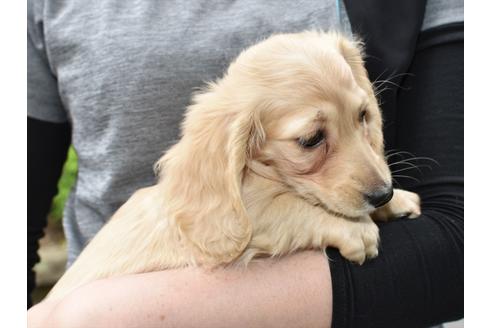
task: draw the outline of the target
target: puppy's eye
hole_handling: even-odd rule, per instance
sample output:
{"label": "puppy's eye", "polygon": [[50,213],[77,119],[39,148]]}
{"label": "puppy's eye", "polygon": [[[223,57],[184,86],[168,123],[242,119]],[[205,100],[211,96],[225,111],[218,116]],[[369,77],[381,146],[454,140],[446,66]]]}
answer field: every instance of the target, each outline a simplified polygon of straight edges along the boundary
{"label": "puppy's eye", "polygon": [[325,140],[325,134],[322,130],[318,130],[315,135],[306,139],[301,137],[297,139],[298,144],[302,147],[308,149],[312,149],[317,147],[321,145]]}
{"label": "puppy's eye", "polygon": [[361,123],[365,121],[367,116],[367,109],[364,109],[359,112],[359,122]]}
{"label": "puppy's eye", "polygon": [[367,121],[367,110],[365,108],[360,111],[358,119],[360,123],[364,123],[362,122]]}

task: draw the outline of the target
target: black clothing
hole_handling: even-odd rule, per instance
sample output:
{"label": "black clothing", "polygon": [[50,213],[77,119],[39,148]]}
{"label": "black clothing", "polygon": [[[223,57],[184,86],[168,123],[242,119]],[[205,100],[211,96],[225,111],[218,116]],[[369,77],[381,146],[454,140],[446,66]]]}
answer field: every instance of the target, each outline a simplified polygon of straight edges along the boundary
{"label": "black clothing", "polygon": [[44,235],[43,230],[47,224],[47,217],[53,197],[57,194],[57,182],[60,176],[70,143],[70,135],[71,131],[69,123],[51,123],[38,120],[31,118],[27,118],[27,148],[28,156],[27,179],[27,202],[28,206],[27,213],[27,304],[28,308],[32,306],[31,294],[35,287],[35,274],[33,270],[34,265],[39,261],[39,256],[37,252],[39,247],[38,241]]}
{"label": "black clothing", "polygon": [[[381,240],[379,256],[361,266],[350,263],[341,257],[337,249],[327,249],[331,271],[333,290],[333,327],[400,327],[426,327],[443,322],[456,320],[463,317],[464,259],[464,153],[463,124],[464,120],[463,97],[463,23],[431,28],[420,35],[412,62],[395,93],[396,106],[386,109],[394,111],[387,124],[394,127],[394,134],[389,142],[398,150],[404,150],[421,157],[430,157],[439,163],[422,160],[412,162],[418,165],[430,165],[432,170],[422,166],[421,172],[416,169],[400,172],[421,181],[396,177],[397,185],[418,193],[422,200],[422,215],[416,220],[402,219],[379,224]],[[389,163],[401,160],[398,156],[392,156]],[[383,114],[387,113],[383,103]]]}

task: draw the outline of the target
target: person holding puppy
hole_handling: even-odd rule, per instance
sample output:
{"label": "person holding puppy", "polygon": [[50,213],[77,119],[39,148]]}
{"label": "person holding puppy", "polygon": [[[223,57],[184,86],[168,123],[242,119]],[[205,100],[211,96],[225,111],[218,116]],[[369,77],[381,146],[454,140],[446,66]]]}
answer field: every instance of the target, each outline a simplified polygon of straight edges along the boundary
{"label": "person holding puppy", "polygon": [[[462,199],[462,152],[453,150],[456,145],[462,145],[462,136],[454,132],[462,127],[462,25],[448,12],[448,22],[431,10],[437,2],[407,4],[402,9],[387,3],[384,9],[405,14],[405,20],[387,23],[402,30],[378,34],[381,4],[366,9],[347,0],[338,12],[335,4],[283,5],[283,18],[272,22],[269,5],[259,3],[254,7],[225,1],[217,6],[193,8],[142,2],[128,11],[122,3],[102,3],[94,13],[84,13],[85,8],[29,2],[28,51],[29,169],[37,173],[29,176],[29,227],[31,266],[36,260],[36,238],[43,226],[42,215],[46,213],[70,137],[79,156],[80,169],[77,186],[72,194],[65,213],[65,228],[69,245],[69,263],[73,262],[84,245],[134,190],[153,183],[152,165],[176,137],[181,113],[190,97],[187,91],[219,75],[232,58],[242,49],[258,38],[275,32],[296,31],[312,28],[352,30],[367,40],[367,67],[373,81],[396,76],[392,81],[403,88],[381,93],[384,117],[388,123],[385,134],[388,149],[400,149],[436,159],[441,166],[419,178],[421,182],[408,186],[419,193],[423,200],[423,214],[417,221],[397,221],[380,225],[382,244],[379,257],[359,267],[342,259],[336,250],[328,249],[329,267],[321,253],[304,252],[276,261],[265,260],[251,265],[245,273],[225,270],[209,276],[198,269],[171,270],[99,281],[77,290],[59,304],[41,304],[30,313],[59,323],[84,322],[87,326],[112,322],[161,324],[192,325],[194,319],[204,325],[214,326],[218,317],[224,326],[261,326],[270,323],[283,326],[351,326],[423,326],[462,317],[460,289],[449,288],[462,285],[463,218]],[[438,139],[434,134],[436,126],[446,126]],[[447,115],[442,115],[441,107],[448,109]]]}

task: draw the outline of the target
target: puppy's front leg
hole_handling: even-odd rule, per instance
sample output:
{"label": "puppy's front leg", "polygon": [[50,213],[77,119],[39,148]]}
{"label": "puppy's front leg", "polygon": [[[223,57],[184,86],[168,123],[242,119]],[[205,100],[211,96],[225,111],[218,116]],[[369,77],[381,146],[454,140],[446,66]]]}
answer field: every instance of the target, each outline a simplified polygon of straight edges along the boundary
{"label": "puppy's front leg", "polygon": [[361,264],[367,259],[373,258],[378,255],[379,231],[377,226],[369,216],[366,216],[355,219],[349,219],[331,216],[329,220],[331,226],[321,230],[328,246],[332,246],[337,247],[342,255],[349,260]]}
{"label": "puppy's front leg", "polygon": [[383,206],[375,210],[370,216],[375,220],[383,221],[387,221],[390,219],[406,216],[411,219],[416,218],[421,215],[420,202],[420,197],[415,193],[400,189],[395,189],[393,197],[390,202]]}
{"label": "puppy's front leg", "polygon": [[[287,254],[294,250],[318,248],[322,249],[328,246],[336,247],[344,257],[361,265],[367,258],[377,257],[378,251],[379,233],[378,228],[369,216],[352,219],[343,218],[330,213],[319,206],[314,206],[306,201],[291,193],[286,193],[273,198],[262,211],[254,213],[254,209],[250,207],[251,217],[255,219],[255,230],[251,241],[241,260],[246,262],[253,257],[260,254],[273,255],[280,255]],[[263,207],[256,203],[255,208]]]}

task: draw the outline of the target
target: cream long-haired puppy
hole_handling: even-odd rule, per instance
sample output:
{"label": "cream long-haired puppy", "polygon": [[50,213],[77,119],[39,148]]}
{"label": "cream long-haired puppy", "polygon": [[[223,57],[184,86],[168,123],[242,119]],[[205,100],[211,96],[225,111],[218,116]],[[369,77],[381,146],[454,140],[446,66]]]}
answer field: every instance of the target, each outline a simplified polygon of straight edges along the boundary
{"label": "cream long-haired puppy", "polygon": [[359,263],[378,254],[378,229],[372,219],[386,219],[407,214],[414,218],[420,214],[419,196],[402,190],[393,190],[391,176],[383,151],[382,121],[377,101],[363,64],[360,45],[335,33],[305,32],[276,35],[244,51],[229,67],[225,76],[195,96],[182,126],[182,138],[158,162],[159,182],[154,186],[137,191],[115,214],[87,246],[50,293],[49,299],[62,297],[78,286],[103,277],[199,265],[210,268],[231,263],[246,263],[257,256],[278,256],[302,249],[337,247],[345,258]]}

